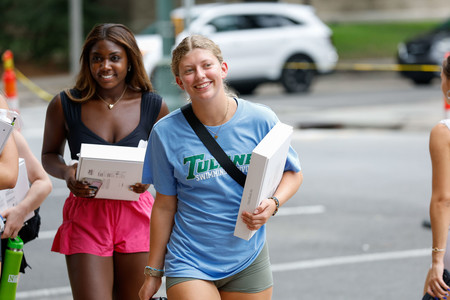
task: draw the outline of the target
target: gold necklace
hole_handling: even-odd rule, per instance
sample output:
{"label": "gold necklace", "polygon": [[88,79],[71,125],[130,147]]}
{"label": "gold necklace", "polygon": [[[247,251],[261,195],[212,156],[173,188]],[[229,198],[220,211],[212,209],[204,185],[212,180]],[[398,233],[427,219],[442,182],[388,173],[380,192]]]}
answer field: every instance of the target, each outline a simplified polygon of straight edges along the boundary
{"label": "gold necklace", "polygon": [[220,123],[221,123],[220,127],[218,128],[217,132],[212,131],[211,129],[206,126],[205,127],[213,134],[215,139],[219,138],[218,137],[218,135],[223,125],[228,113],[229,107],[229,102],[230,102],[228,98],[227,99],[227,105],[226,112],[224,116],[224,117]]}
{"label": "gold necklace", "polygon": [[104,99],[97,93],[97,95],[100,99],[101,100],[106,104],[110,111],[121,99],[122,99],[127,89],[127,84],[124,89],[124,90],[119,98],[113,103],[112,104],[108,102]]}

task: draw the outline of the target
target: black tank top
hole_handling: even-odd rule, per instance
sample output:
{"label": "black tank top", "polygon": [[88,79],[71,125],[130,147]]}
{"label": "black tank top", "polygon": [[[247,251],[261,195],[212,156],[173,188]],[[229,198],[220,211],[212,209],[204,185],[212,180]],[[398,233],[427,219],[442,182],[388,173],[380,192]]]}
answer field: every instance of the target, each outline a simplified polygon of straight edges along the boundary
{"label": "black tank top", "polygon": [[[160,96],[154,93],[148,92],[142,94],[141,103],[140,120],[137,127],[127,136],[115,143],[109,143],[90,130],[81,120],[81,103],[70,100],[64,92],[60,92],[60,96],[66,122],[68,126],[68,134],[67,139],[72,159],[78,159],[77,155],[80,151],[81,143],[99,144],[110,145],[137,147],[140,140],[147,141],[150,133],[160,111],[162,100]],[[81,94],[76,90],[70,90],[71,94],[78,97]]]}

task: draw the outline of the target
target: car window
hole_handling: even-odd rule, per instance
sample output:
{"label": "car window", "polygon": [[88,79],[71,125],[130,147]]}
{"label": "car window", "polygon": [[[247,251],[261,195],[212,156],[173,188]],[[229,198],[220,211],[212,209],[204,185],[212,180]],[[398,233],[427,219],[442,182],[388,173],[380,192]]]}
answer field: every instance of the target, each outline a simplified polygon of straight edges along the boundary
{"label": "car window", "polygon": [[254,24],[256,25],[255,28],[264,28],[281,27],[288,26],[299,25],[299,23],[283,16],[278,15],[274,15],[262,14],[263,15],[259,15],[247,16],[252,19]]}
{"label": "car window", "polygon": [[228,15],[219,17],[210,21],[207,25],[211,25],[215,27],[217,32],[233,31],[238,30],[258,29],[265,28],[281,27],[288,26],[299,25],[300,23],[286,17],[277,15],[261,14],[257,15]]}
{"label": "car window", "polygon": [[221,32],[239,30],[249,29],[253,27],[253,25],[251,24],[249,19],[244,16],[238,15],[225,15],[227,16],[222,16],[210,21],[209,24],[215,27],[217,32]]}

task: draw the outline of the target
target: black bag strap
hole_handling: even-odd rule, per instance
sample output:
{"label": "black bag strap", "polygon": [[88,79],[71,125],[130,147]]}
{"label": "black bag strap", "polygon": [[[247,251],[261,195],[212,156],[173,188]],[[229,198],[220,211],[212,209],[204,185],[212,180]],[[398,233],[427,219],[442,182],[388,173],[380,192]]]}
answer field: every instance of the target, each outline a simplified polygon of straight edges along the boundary
{"label": "black bag strap", "polygon": [[201,123],[195,115],[192,108],[192,104],[188,104],[180,108],[186,119],[196,134],[205,146],[209,151],[216,159],[225,171],[237,182],[244,188],[246,176],[231,160],[216,141],[207,130],[205,126]]}

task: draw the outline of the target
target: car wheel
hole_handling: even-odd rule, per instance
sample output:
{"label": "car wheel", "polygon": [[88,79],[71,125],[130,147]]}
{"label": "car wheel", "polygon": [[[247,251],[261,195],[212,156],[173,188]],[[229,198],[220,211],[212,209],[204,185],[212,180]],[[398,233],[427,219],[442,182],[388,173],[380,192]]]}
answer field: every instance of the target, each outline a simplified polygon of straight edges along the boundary
{"label": "car wheel", "polygon": [[[310,64],[314,62],[307,55],[296,54],[298,55],[291,56],[286,62],[282,71],[281,80],[282,85],[283,84],[284,88],[287,93],[300,93],[308,91],[312,82],[315,72],[314,68],[307,69],[295,68],[295,63],[306,63]],[[294,66],[289,69],[287,64],[294,63]]]}
{"label": "car wheel", "polygon": [[433,79],[435,77],[431,75],[423,75],[423,76],[412,78],[414,84],[419,85],[429,85]]}
{"label": "car wheel", "polygon": [[254,91],[258,85],[255,83],[243,83],[241,84],[231,84],[231,87],[240,95],[248,95],[253,94]]}

